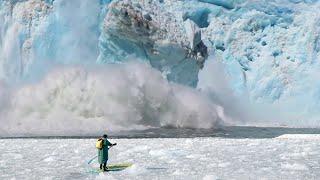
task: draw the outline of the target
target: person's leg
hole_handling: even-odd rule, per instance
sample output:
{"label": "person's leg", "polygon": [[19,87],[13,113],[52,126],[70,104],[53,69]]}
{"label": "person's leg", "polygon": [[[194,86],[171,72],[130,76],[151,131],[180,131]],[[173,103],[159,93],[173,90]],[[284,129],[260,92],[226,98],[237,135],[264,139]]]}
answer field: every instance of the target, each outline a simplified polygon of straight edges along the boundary
{"label": "person's leg", "polygon": [[102,164],[100,164],[100,168],[102,171]]}
{"label": "person's leg", "polygon": [[107,162],[105,162],[103,167],[106,172],[107,168],[107,166],[106,168]]}

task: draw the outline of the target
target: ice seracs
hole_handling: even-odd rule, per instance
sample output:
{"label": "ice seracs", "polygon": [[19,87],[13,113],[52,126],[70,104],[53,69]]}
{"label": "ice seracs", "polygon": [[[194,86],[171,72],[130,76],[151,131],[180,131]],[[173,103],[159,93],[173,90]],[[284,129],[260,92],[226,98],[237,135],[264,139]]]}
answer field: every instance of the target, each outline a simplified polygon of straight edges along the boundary
{"label": "ice seracs", "polygon": [[[130,54],[134,54],[149,61],[156,68],[166,73],[166,75],[170,80],[195,87],[197,80],[197,72],[202,67],[207,56],[207,47],[201,41],[201,30],[198,28],[197,32],[192,32],[192,27],[197,27],[192,21],[188,20],[184,23],[180,13],[171,12],[161,3],[157,1],[114,1],[109,6],[109,10],[104,20],[101,45],[105,49],[98,59],[101,61],[121,61],[123,57]],[[194,42],[189,42],[191,37],[194,40]],[[184,75],[191,72],[189,77]]]}
{"label": "ice seracs", "polygon": [[34,63],[34,53],[33,55],[34,37],[37,33],[39,26],[42,22],[46,20],[47,15],[51,10],[51,6],[43,1],[39,0],[17,1],[12,1],[6,0],[1,2],[0,3],[0,19],[1,23],[0,28],[0,79],[8,81],[19,81],[19,79],[28,74],[30,71],[29,67]]}

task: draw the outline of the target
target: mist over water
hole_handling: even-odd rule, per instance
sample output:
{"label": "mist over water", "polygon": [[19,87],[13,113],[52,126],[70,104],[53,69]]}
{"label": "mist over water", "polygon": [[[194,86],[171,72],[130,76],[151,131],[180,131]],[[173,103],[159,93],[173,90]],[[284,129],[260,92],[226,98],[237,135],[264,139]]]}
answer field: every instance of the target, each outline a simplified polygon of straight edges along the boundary
{"label": "mist over water", "polygon": [[169,82],[163,78],[160,72],[145,64],[130,62],[131,63],[120,65],[108,65],[97,67],[85,68],[81,66],[73,67],[62,67],[51,70],[42,81],[36,83],[25,85],[11,91],[11,96],[1,104],[5,103],[5,111],[1,112],[1,134],[44,135],[85,135],[94,134],[106,131],[113,131],[139,129],[143,129],[153,127],[165,127],[163,126],[190,128],[213,128],[227,120],[223,107],[216,104],[198,91],[194,89]]}

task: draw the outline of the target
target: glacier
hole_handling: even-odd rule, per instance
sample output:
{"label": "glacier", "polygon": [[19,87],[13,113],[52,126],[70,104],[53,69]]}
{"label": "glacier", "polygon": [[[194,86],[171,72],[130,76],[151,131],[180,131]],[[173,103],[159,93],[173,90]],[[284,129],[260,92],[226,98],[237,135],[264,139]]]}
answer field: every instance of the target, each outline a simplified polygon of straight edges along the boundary
{"label": "glacier", "polygon": [[[113,124],[115,128],[126,128],[129,124],[133,126],[169,126],[180,127],[211,128],[219,124],[243,124],[301,126],[319,127],[320,89],[319,79],[320,33],[320,19],[318,11],[320,5],[319,0],[150,0],[1,0],[0,6],[0,122],[7,127],[1,127],[0,131],[10,134],[14,131],[36,132],[39,128],[32,127],[36,124],[43,124],[44,133],[61,133],[67,130],[76,132],[91,133],[83,129],[93,121]],[[95,104],[84,108],[85,102],[79,104],[79,99],[90,95],[98,91],[102,97],[113,91],[115,96],[132,102],[116,100],[105,103],[98,99],[92,100]],[[141,99],[132,91],[125,91],[121,88],[133,89],[148,86],[149,81],[154,81],[153,86],[166,92],[162,94],[156,91],[139,91],[145,99]],[[101,78],[106,77],[99,85],[86,84],[91,77]],[[123,113],[133,119],[125,123],[120,111],[133,112],[132,106],[136,108],[133,114]],[[112,107],[115,114],[108,116],[107,110],[98,106]],[[174,102],[176,94],[182,94],[180,103]],[[166,116],[167,112],[173,112],[175,107],[180,110],[174,115]],[[161,95],[173,101],[166,102],[161,99]],[[62,122],[69,122],[70,128],[65,128]],[[190,119],[180,115],[189,112]],[[119,78],[116,84],[113,73]],[[166,111],[160,111],[162,104]],[[137,71],[136,75],[132,75],[131,71]],[[139,81],[131,81],[136,77]],[[65,108],[69,104],[73,107]],[[77,124],[78,128],[72,129]]]}

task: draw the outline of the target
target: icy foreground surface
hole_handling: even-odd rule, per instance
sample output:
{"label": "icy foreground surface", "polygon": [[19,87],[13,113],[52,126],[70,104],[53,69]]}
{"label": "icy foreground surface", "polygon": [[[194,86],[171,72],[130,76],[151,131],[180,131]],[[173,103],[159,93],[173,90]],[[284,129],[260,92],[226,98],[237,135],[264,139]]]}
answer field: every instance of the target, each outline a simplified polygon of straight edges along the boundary
{"label": "icy foreground surface", "polygon": [[[83,129],[89,122],[112,123],[110,119],[117,121],[116,126],[120,128],[158,126],[171,125],[175,127],[214,127],[219,122],[249,124],[265,124],[295,126],[319,126],[320,91],[319,76],[320,36],[319,1],[315,0],[224,0],[125,0],[121,1],[97,0],[1,0],[0,5],[0,123],[8,126],[4,130],[0,128],[0,134],[14,134],[13,130],[34,131],[37,124],[53,128],[38,130],[39,134],[70,132],[88,132],[93,128]],[[149,64],[148,68],[138,68],[139,78],[132,78],[130,73],[119,70],[113,74],[105,73],[109,78],[101,84],[86,84],[86,76],[74,77],[74,69],[80,66],[86,71],[98,71],[105,64],[122,64],[131,59]],[[144,90],[147,80],[160,85],[159,75],[151,77],[148,69],[157,69],[165,80],[183,85],[173,85],[174,93],[167,91],[167,81],[156,91]],[[164,105],[161,96],[175,100],[171,94],[179,95],[180,102],[172,101]],[[194,87],[200,92],[196,92],[184,86]],[[103,96],[95,99],[93,92]],[[108,99],[105,92],[112,92]],[[158,117],[163,120],[154,120],[153,117]],[[71,67],[64,70],[63,66]]]}
{"label": "icy foreground surface", "polygon": [[[94,147],[95,139],[80,139],[76,140],[66,139],[32,139],[0,140],[0,163],[0,179],[37,179],[38,177],[50,179],[150,179],[237,179],[317,179],[320,175],[319,169],[320,167],[320,154],[318,146],[320,142],[319,136],[306,135],[302,138],[295,139],[293,134],[293,138],[255,139],[222,139],[218,138],[168,139],[111,139],[112,143],[117,141],[118,145],[110,150],[110,162],[129,162],[134,163],[133,167],[123,171],[101,174],[94,174],[90,173],[91,167],[86,163],[97,153]],[[92,167],[97,167],[94,161]]]}

